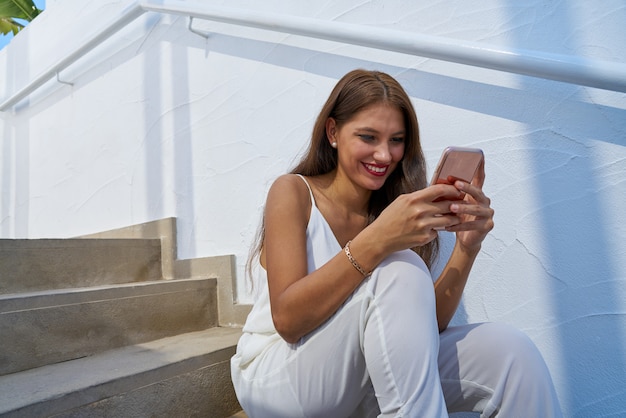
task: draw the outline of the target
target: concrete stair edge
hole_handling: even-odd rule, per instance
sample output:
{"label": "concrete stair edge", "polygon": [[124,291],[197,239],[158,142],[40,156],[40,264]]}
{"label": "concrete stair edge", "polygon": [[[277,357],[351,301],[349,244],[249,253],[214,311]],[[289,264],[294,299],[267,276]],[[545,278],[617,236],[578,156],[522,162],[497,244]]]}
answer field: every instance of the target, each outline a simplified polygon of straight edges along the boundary
{"label": "concrete stair edge", "polygon": [[174,335],[178,333],[196,331],[217,326],[217,299],[215,278],[159,281],[135,284],[104,286],[93,288],[71,289],[67,291],[37,292],[31,294],[5,295],[0,298],[0,333],[4,336],[0,355],[0,374],[4,375],[48,364],[66,361],[130,344],[135,344]]}
{"label": "concrete stair edge", "polygon": [[172,279],[191,278],[206,275],[217,277],[218,301],[218,320],[220,326],[231,327],[242,327],[251,309],[251,305],[238,303],[236,299],[237,289],[235,270],[235,257],[231,255],[220,255],[188,259],[178,259],[176,235],[177,233],[176,218],[170,217],[115,229],[84,235],[76,238],[83,239],[91,239],[95,238],[116,239],[124,238],[131,239],[161,239],[161,249],[162,271],[165,279]]}
{"label": "concrete stair edge", "polygon": [[206,282],[212,283],[212,286],[217,286],[217,279],[211,276],[203,278],[195,278],[175,280],[160,280],[92,286],[13,293],[0,295],[0,314],[13,311],[44,308],[57,305],[66,305],[95,300],[111,299],[118,297],[126,297],[136,295],[145,295],[182,290],[199,283]]}
{"label": "concrete stair edge", "polygon": [[162,279],[161,242],[156,239],[47,239],[0,239],[0,294],[5,294],[43,290],[94,286],[108,284],[138,282]]}
{"label": "concrete stair edge", "polygon": [[[207,330],[184,334],[111,350],[91,356],[70,361],[41,367],[0,377],[0,415],[8,417],[29,416],[49,416],[84,407],[127,392],[163,381],[214,364],[220,363],[229,370],[229,362],[241,333],[241,329],[216,327]],[[238,410],[236,399],[230,399],[230,413],[226,417]],[[230,380],[222,383],[232,388]],[[216,402],[224,402],[223,398]]]}

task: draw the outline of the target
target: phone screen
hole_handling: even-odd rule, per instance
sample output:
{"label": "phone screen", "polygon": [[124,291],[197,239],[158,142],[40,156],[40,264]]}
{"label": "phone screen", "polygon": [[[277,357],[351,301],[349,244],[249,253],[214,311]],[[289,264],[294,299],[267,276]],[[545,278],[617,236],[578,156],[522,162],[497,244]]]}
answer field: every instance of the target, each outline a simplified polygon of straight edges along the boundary
{"label": "phone screen", "polygon": [[431,182],[431,185],[438,184],[451,184],[457,180],[461,180],[470,183],[474,177],[478,169],[484,158],[482,150],[475,148],[448,147],[443,152],[440,160]]}

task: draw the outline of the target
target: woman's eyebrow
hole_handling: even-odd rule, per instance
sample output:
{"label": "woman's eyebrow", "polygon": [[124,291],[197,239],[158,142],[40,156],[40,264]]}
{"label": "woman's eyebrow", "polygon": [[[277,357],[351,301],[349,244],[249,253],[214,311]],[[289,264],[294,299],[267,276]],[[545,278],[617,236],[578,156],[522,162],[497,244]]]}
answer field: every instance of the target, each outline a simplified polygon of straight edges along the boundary
{"label": "woman's eyebrow", "polygon": [[[369,127],[357,127],[356,129],[357,131],[361,131],[375,133],[379,133],[379,131],[373,128]],[[406,131],[405,130],[402,130],[395,132],[392,134],[393,136],[398,135],[405,135]]]}

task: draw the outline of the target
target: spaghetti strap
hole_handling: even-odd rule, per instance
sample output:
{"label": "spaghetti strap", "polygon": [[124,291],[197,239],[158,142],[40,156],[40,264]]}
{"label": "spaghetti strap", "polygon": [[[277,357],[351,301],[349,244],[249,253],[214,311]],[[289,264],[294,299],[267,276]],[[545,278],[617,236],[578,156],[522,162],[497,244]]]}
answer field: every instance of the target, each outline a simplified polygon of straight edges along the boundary
{"label": "spaghetti strap", "polygon": [[312,190],[308,182],[304,176],[300,174],[295,174],[303,180],[307,187],[309,191],[310,195],[311,202],[313,207],[315,207],[316,206],[315,201]]}

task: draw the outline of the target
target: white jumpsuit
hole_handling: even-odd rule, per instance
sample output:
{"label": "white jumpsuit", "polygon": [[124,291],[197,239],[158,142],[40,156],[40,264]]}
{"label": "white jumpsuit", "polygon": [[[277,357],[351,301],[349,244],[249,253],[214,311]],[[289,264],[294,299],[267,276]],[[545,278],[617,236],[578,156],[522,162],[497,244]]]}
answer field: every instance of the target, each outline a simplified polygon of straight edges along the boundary
{"label": "white jumpsuit", "polygon": [[[383,261],[326,322],[294,344],[287,343],[277,334],[272,321],[265,271],[261,269],[257,299],[243,329],[236,353],[231,360],[232,379],[239,402],[250,418],[347,417],[416,417],[427,418],[446,417],[449,411],[478,411],[482,417],[523,418],[549,418],[562,416],[548,369],[534,344],[523,333],[504,325],[490,323],[452,327],[438,334],[432,278],[423,260],[411,250],[394,253]],[[308,272],[317,269],[342,250],[327,222],[317,208],[311,192],[312,209],[307,229]]]}

